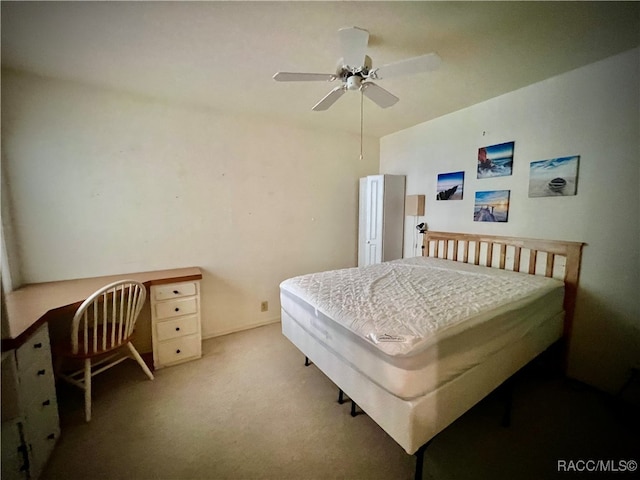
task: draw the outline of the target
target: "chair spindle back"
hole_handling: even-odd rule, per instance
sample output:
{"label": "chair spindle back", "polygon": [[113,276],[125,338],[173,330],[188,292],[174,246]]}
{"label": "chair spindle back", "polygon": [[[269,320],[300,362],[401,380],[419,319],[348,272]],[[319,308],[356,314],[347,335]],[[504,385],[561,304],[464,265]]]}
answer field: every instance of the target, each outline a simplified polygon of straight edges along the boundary
{"label": "chair spindle back", "polygon": [[78,309],[73,319],[71,333],[72,353],[88,355],[111,351],[126,343],[133,333],[137,319],[143,307],[146,297],[146,289],[143,284],[132,280],[121,280],[105,286],[86,299]]}

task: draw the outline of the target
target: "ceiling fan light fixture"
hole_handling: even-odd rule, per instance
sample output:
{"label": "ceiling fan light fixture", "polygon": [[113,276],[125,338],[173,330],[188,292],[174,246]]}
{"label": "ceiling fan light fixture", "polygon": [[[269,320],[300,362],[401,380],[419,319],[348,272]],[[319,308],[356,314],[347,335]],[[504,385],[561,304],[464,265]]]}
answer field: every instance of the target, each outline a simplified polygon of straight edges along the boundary
{"label": "ceiling fan light fixture", "polygon": [[346,80],[346,85],[348,90],[359,90],[361,86],[362,82],[362,78],[358,75],[351,75],[353,76],[349,76]]}

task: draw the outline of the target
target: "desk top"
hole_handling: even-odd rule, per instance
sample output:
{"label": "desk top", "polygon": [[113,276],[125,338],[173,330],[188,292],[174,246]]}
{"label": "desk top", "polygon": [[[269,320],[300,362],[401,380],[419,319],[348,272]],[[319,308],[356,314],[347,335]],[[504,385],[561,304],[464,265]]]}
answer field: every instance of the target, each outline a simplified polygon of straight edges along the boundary
{"label": "desk top", "polygon": [[197,267],[184,268],[95,277],[80,279],[30,284],[26,285],[7,294],[5,299],[7,319],[5,325],[7,332],[3,331],[2,340],[2,351],[10,350],[19,346],[47,320],[48,315],[61,308],[80,303],[101,287],[108,284],[121,279],[129,279],[139,281],[147,286],[202,279],[201,270]]}

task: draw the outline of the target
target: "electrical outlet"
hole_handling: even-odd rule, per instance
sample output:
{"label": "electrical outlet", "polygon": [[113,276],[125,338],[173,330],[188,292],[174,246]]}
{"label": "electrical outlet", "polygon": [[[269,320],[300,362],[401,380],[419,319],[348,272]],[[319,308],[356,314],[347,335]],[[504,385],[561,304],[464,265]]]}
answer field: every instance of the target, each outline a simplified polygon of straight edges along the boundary
{"label": "electrical outlet", "polygon": [[261,303],[260,310],[261,312],[265,312],[268,311],[268,301],[262,301]]}

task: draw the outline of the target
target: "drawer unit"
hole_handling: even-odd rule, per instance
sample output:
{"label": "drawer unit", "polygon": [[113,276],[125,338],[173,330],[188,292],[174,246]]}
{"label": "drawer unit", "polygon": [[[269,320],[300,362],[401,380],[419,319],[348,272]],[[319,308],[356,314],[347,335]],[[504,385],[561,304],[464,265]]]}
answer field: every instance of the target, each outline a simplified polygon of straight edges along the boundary
{"label": "drawer unit", "polygon": [[[47,325],[43,325],[23,344],[3,358],[3,377],[2,381],[3,399],[3,410],[10,410],[19,415],[18,420],[3,421],[3,464],[5,448],[12,453],[11,458],[7,459],[11,468],[2,468],[3,478],[24,478],[37,479],[50,455],[60,434],[60,430],[54,378],[52,367],[50,344]],[[20,438],[5,439],[5,433],[13,433],[12,421],[19,427]],[[17,409],[4,403],[9,398],[16,403]],[[18,471],[15,471],[16,460],[20,463]]]}
{"label": "drawer unit", "polygon": [[192,281],[163,285],[151,286],[152,335],[154,366],[157,369],[195,359],[201,358],[201,344],[200,281]]}

